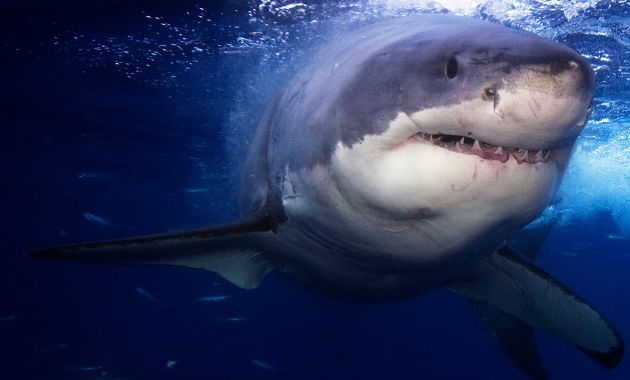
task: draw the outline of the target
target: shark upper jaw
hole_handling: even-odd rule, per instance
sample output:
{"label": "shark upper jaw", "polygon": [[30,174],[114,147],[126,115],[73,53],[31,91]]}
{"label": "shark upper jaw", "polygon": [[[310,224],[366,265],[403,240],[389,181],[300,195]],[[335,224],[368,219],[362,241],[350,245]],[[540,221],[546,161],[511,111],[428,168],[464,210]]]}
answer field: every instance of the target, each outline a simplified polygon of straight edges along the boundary
{"label": "shark upper jaw", "polygon": [[471,155],[476,155],[487,160],[495,160],[504,163],[508,161],[511,155],[515,159],[518,164],[530,164],[545,163],[549,160],[552,149],[530,150],[519,148],[497,146],[465,136],[451,135],[438,133],[434,134],[420,132],[413,136],[415,139],[427,141],[435,145],[454,152]]}

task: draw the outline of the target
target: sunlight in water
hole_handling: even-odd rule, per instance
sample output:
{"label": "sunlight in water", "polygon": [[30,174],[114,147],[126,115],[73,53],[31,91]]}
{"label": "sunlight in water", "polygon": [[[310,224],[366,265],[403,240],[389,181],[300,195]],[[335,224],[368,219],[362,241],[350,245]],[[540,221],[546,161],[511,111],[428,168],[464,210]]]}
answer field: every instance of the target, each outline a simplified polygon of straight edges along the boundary
{"label": "sunlight in water", "polygon": [[[586,131],[587,135],[582,137],[579,141],[559,192],[558,201],[548,208],[542,218],[557,218],[561,225],[566,225],[579,221],[587,221],[602,211],[610,211],[621,229],[626,234],[630,234],[630,139],[630,120],[623,120],[612,122],[608,119],[593,121]],[[599,130],[597,135],[587,133]]]}

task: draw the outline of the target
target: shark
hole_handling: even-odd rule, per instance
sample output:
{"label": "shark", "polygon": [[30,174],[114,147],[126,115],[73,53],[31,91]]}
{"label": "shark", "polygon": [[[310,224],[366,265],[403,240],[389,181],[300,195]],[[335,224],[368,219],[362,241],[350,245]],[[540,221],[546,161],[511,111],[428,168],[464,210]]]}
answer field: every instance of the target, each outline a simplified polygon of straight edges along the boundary
{"label": "shark", "polygon": [[467,297],[510,360],[532,379],[547,379],[534,340],[534,328],[574,345],[606,368],[613,368],[622,360],[625,345],[617,330],[584,300],[506,242],[542,213],[558,189],[577,140],[593,109],[595,82],[593,69],[578,52],[557,42],[526,32],[471,18],[438,14],[410,16],[378,22],[340,37],[334,44],[325,47],[279,91],[259,123],[243,168],[240,201],[242,216],[232,222],[189,230],[109,241],[83,243],[40,249],[29,253],[35,257],[93,263],[178,265],[212,271],[240,288],[255,288],[271,270],[321,295],[353,302],[387,302],[410,298],[437,287]]}

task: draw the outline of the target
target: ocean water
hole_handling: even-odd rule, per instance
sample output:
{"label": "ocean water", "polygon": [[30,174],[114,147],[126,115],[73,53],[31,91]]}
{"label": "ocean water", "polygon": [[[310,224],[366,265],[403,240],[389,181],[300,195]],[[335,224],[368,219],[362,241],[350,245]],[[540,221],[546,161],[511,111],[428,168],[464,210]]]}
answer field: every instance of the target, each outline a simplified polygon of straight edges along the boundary
{"label": "ocean water", "polygon": [[[0,287],[0,379],[24,379],[527,379],[506,358],[463,298],[439,289],[402,302],[368,305],[329,300],[302,289],[271,273],[256,290],[242,291],[212,273],[176,267],[90,265],[34,259],[26,252],[48,246],[177,230],[226,221],[235,217],[238,171],[253,131],[271,97],[323,44],[352,29],[382,19],[426,12],[454,13],[479,18],[530,31],[565,43],[582,53],[595,69],[598,86],[593,116],[582,135],[559,194],[535,224],[553,222],[555,226],[536,259],[537,264],[566,284],[605,315],[626,339],[630,338],[630,3],[624,1],[301,1],[80,1],[8,0],[0,5]],[[576,349],[542,333],[537,335],[538,346],[550,379],[629,379],[630,359],[625,358],[615,370],[605,370]],[[204,301],[198,298],[223,296],[228,298]]]}

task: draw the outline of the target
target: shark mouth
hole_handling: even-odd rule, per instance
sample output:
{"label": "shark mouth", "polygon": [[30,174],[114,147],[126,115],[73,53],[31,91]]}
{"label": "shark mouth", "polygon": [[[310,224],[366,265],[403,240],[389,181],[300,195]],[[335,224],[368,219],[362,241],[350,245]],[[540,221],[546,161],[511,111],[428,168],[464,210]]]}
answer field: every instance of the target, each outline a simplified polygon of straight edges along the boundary
{"label": "shark mouth", "polygon": [[451,151],[465,154],[476,155],[489,160],[496,160],[504,163],[508,161],[510,156],[514,157],[518,164],[529,164],[544,163],[548,161],[551,150],[547,149],[543,150],[528,150],[524,149],[495,146],[472,138],[462,136],[438,134],[420,133],[415,136],[433,144]]}

